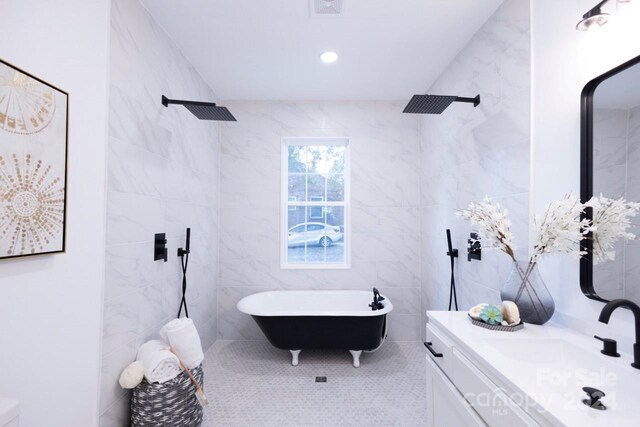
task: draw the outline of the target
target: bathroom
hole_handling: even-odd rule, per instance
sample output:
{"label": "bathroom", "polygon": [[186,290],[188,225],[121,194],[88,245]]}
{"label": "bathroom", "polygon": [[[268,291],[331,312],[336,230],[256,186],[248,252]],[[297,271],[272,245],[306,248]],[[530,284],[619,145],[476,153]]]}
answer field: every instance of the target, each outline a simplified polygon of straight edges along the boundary
{"label": "bathroom", "polygon": [[[469,236],[480,230],[459,213],[487,197],[509,211],[516,259],[526,259],[536,239],[535,218],[569,194],[584,198],[589,176],[596,179],[589,194],[609,196],[631,182],[633,152],[613,155],[584,161],[584,149],[603,141],[588,125],[589,102],[582,90],[602,75],[640,56],[640,0],[483,0],[409,0],[395,3],[378,0],[221,1],[185,0],[3,0],[0,7],[0,113],[9,105],[3,93],[13,84],[6,73],[23,72],[56,97],[55,123],[41,132],[10,132],[6,112],[0,116],[0,190],[3,194],[0,272],[0,427],[154,425],[134,420],[141,383],[132,390],[121,387],[121,376],[148,340],[161,340],[160,329],[178,317],[193,321],[203,354],[200,382],[209,405],[196,401],[199,422],[179,424],[169,419],[155,425],[245,426],[640,425],[639,411],[625,404],[640,390],[633,382],[634,312],[616,308],[607,324],[598,321],[607,300],[633,299],[634,269],[620,261],[633,253],[634,243],[623,245],[617,261],[591,268],[586,259],[560,254],[541,257],[536,270],[556,305],[551,319],[542,326],[524,321],[524,329],[511,333],[481,329],[470,322],[466,311],[481,303],[500,305],[513,263],[505,254]],[[301,318],[313,310],[340,310],[343,299],[366,294],[363,318],[380,320],[375,343],[354,348],[288,344],[280,349],[271,342],[308,338],[289,322],[271,330],[257,322],[271,307],[267,298],[294,293],[310,298],[292,303]],[[37,249],[34,240],[15,233],[6,212],[26,212],[39,206],[22,194],[22,208],[11,203],[7,177],[31,161],[21,144],[50,159],[63,180],[50,183],[65,197],[53,200],[56,215],[46,230],[58,233],[49,249]],[[450,103],[440,114],[403,114],[413,95],[444,95]],[[466,394],[487,383],[511,396],[506,406],[481,405]],[[216,120],[202,120],[179,100],[215,103]],[[567,389],[548,387],[541,377],[513,379],[517,370],[568,379]],[[299,224],[324,226],[311,243],[291,243]],[[620,358],[607,357],[595,335],[616,340]],[[329,176],[318,199],[308,194],[312,177]],[[633,127],[630,114],[615,142],[630,143]],[[601,20],[584,32],[576,27],[590,13]],[[315,325],[316,329],[349,335],[350,327]],[[54,133],[58,149],[37,147],[41,140]],[[602,390],[604,397],[582,391],[582,386]],[[384,299],[375,311],[374,287]],[[309,147],[324,147],[308,157],[303,152]],[[306,169],[290,160],[294,151]],[[608,188],[598,176],[616,181]],[[451,292],[452,264],[456,293]]]}

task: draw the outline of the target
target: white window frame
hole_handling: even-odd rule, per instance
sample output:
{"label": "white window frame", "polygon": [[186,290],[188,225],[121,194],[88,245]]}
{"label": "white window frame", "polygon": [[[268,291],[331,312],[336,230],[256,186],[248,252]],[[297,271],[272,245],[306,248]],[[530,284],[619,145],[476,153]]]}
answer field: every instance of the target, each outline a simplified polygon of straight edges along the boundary
{"label": "white window frame", "polygon": [[[350,183],[350,141],[348,137],[287,137],[281,139],[281,228],[280,232],[281,262],[281,269],[351,269],[351,234]],[[307,207],[320,206],[335,206],[344,208],[344,238],[343,236],[345,258],[343,263],[291,263],[287,262],[288,248],[288,216],[289,212],[288,183],[288,148],[292,145],[310,145],[345,146],[344,161],[344,201],[337,202],[321,201],[296,201],[296,205]]]}
{"label": "white window frame", "polygon": [[[288,196],[288,201],[291,202],[297,202],[297,197],[295,196]],[[288,206],[288,211],[292,212],[297,210],[297,206]],[[288,162],[288,157],[287,160]]]}

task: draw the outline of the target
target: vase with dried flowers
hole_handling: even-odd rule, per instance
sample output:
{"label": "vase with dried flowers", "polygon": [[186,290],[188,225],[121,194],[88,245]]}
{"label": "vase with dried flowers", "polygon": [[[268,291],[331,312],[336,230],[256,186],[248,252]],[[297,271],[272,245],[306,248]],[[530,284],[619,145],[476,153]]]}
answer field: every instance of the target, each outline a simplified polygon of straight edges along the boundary
{"label": "vase with dried flowers", "polygon": [[[609,199],[602,196],[593,198],[583,205],[576,196],[569,194],[562,199],[547,205],[543,214],[535,218],[533,242],[529,259],[525,261],[516,260],[516,249],[507,210],[487,197],[481,203],[471,203],[468,208],[457,212],[458,216],[471,222],[478,228],[479,239],[485,249],[499,249],[510,257],[513,264],[509,275],[501,291],[501,299],[515,302],[519,309],[521,318],[525,323],[544,324],[551,318],[555,310],[555,303],[538,270],[538,263],[545,255],[563,253],[579,259],[585,253],[579,249],[581,240],[589,238],[594,240],[594,254],[596,259],[610,258],[614,241],[620,238],[633,239],[634,235],[627,231],[631,225],[629,218],[637,213],[640,208],[640,204],[627,202],[623,199]],[[592,220],[582,217],[586,207],[593,210]]]}

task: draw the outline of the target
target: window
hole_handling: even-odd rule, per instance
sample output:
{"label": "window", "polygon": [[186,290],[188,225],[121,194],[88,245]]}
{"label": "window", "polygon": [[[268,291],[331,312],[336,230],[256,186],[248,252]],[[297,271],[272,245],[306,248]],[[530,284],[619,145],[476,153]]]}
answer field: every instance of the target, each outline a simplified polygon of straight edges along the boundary
{"label": "window", "polygon": [[350,243],[349,234],[349,146],[347,138],[284,138],[283,142],[282,155],[282,226],[281,263],[283,268],[348,268],[350,258],[349,247]]}
{"label": "window", "polygon": [[[324,212],[323,207],[319,206],[312,206],[310,207],[309,208],[309,218],[312,219],[323,219],[324,217]],[[311,196],[311,201],[320,202],[324,201],[324,198],[321,196]]]}

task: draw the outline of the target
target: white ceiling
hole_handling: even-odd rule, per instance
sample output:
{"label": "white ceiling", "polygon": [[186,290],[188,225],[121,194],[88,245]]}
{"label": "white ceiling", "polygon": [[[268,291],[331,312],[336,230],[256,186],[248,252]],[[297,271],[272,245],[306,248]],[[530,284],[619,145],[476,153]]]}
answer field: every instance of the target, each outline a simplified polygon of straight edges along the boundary
{"label": "white ceiling", "polygon": [[[408,100],[412,94],[425,92],[449,63],[504,0],[345,0],[344,14],[340,16],[311,16],[309,0],[142,0],[157,21],[164,27],[221,100]],[[318,56],[327,49],[338,53],[339,59],[334,65],[323,64]]]}

